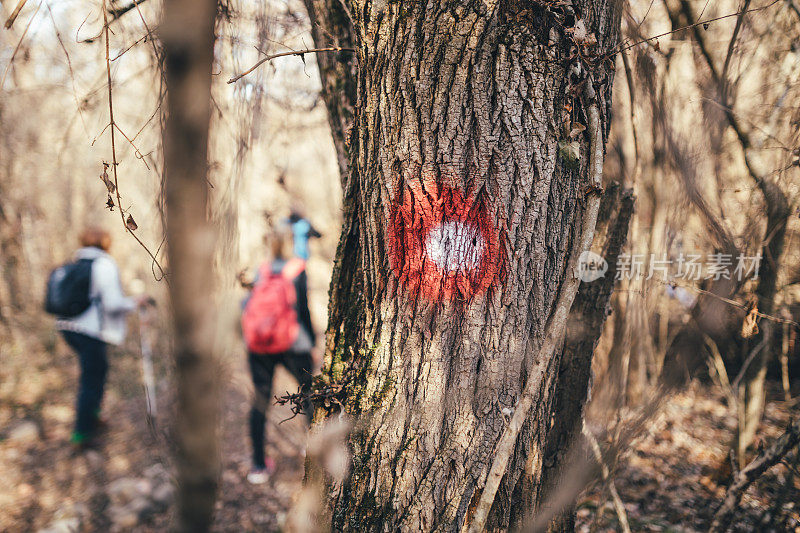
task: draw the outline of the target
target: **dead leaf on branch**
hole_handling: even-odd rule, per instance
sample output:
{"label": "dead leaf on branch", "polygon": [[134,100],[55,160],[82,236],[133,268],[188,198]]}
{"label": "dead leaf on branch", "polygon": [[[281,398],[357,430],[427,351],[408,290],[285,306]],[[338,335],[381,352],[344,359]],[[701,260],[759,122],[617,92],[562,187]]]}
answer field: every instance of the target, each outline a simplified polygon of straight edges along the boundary
{"label": "dead leaf on branch", "polygon": [[572,127],[569,134],[570,139],[575,140],[579,134],[586,130],[586,126],[580,123],[576,122],[572,124]]}
{"label": "dead leaf on branch", "polygon": [[573,39],[576,44],[584,46],[592,46],[597,44],[597,40],[595,34],[588,31],[584,19],[578,19],[573,28],[567,30],[567,31],[571,30],[573,35]]}
{"label": "dead leaf on branch", "polygon": [[757,305],[753,303],[750,308],[742,323],[741,336],[746,339],[755,336],[759,331],[757,322],[758,316],[758,310]]}
{"label": "dead leaf on branch", "polygon": [[100,176],[101,179],[104,183],[109,193],[109,194],[113,194],[117,188],[114,183],[109,177],[107,170],[109,167],[108,163],[103,162],[104,167],[103,172]]}
{"label": "dead leaf on branch", "polygon": [[574,140],[566,140],[566,139],[558,142],[559,153],[562,158],[568,167],[574,169],[579,166],[580,156],[580,146],[578,142]]}
{"label": "dead leaf on branch", "polygon": [[126,221],[126,227],[131,231],[136,231],[138,228],[138,226],[131,215],[129,214]]}
{"label": "dead leaf on branch", "polygon": [[109,210],[113,212],[115,204],[111,196],[109,195],[107,199],[106,206]]}

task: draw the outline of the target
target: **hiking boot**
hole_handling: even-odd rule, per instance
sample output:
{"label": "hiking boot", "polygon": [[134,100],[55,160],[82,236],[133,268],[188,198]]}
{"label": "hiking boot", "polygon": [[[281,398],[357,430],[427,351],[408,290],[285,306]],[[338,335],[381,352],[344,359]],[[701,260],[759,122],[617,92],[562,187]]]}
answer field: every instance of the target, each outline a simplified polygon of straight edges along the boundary
{"label": "hiking boot", "polygon": [[99,442],[94,434],[88,434],[76,431],[71,434],[70,442],[77,453],[81,453],[90,450],[99,448]]}
{"label": "hiking boot", "polygon": [[274,459],[267,457],[263,467],[254,466],[247,475],[247,481],[254,485],[266,483],[271,475],[276,471],[276,465]]}
{"label": "hiking boot", "polygon": [[263,484],[267,482],[269,478],[269,474],[266,468],[252,468],[248,474],[246,478],[249,483],[254,485],[258,485]]}

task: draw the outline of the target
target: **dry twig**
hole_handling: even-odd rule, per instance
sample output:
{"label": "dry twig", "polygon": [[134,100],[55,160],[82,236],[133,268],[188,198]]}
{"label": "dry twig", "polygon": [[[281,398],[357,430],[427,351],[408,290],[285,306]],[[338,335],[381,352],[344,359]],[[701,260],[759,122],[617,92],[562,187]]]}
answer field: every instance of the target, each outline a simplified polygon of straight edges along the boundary
{"label": "dry twig", "polygon": [[28,0],[19,0],[15,8],[6,21],[4,25],[6,29],[10,29],[13,25],[21,10],[24,6]]}
{"label": "dry twig", "polygon": [[607,485],[611,494],[614,507],[618,517],[621,528],[624,533],[631,533],[626,511],[616,488],[615,484],[608,467],[603,459],[602,453],[599,444],[594,436],[584,423],[582,428],[582,432],[589,444],[595,458],[601,469],[601,475],[603,480]]}
{"label": "dry twig", "polygon": [[[27,33],[41,6],[41,0],[37,6],[36,10],[29,20],[18,42],[6,67],[1,81],[0,82],[0,90],[3,87],[8,73],[12,65],[24,39]],[[21,6],[19,5],[16,7],[21,8]]]}
{"label": "dry twig", "polygon": [[621,47],[610,52],[605,56],[609,58],[615,57],[616,53],[633,48],[639,45],[682,31],[695,28],[700,26],[704,27],[711,23],[730,18],[743,16],[743,14],[755,12],[767,9],[776,4],[779,0],[774,0],[770,3],[763,6],[745,10],[740,10],[736,12],[703,20],[646,38]]}
{"label": "dry twig", "polygon": [[[126,232],[130,234],[149,255],[154,265],[159,269],[161,277],[160,279],[164,279],[164,270],[155,256],[131,228],[133,225],[126,223],[125,214],[122,204],[118,182],[118,178],[115,139],[115,132],[118,128],[114,120],[113,107],[113,98],[109,36],[108,17],[105,0],[103,4],[105,46],[105,55],[106,65],[110,126],[112,161],[112,165],[116,198],[123,226]],[[133,143],[134,149],[138,151]]]}
{"label": "dry twig", "polygon": [[302,56],[307,53],[313,53],[337,51],[355,52],[355,48],[345,48],[337,46],[333,46],[331,47],[317,48],[286,52],[270,55],[261,59],[250,68],[244,72],[233,77],[227,81],[228,85],[234,83],[251,73],[264,63],[276,58],[286,56]]}

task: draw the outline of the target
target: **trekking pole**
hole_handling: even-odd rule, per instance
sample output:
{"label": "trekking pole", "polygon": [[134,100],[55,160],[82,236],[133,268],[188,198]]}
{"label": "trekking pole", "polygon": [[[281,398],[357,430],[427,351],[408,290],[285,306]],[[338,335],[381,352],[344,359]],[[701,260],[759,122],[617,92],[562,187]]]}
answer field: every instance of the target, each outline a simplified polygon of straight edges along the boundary
{"label": "trekking pole", "polygon": [[152,347],[150,338],[151,328],[150,328],[153,315],[152,311],[155,307],[155,299],[149,298],[139,306],[139,315],[140,343],[142,355],[142,359],[143,379],[146,399],[147,419],[148,425],[155,429],[157,414],[156,391],[153,368],[152,355]]}

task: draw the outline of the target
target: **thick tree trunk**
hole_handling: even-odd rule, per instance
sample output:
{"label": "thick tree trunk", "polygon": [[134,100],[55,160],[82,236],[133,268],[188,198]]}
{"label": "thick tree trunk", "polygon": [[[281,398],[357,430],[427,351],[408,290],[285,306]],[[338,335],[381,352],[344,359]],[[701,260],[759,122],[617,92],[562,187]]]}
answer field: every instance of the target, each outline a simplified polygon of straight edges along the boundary
{"label": "thick tree trunk", "polygon": [[217,9],[217,0],[167,0],[164,7],[164,17],[158,31],[164,47],[168,111],[164,137],[168,251],[170,268],[170,287],[175,335],[177,406],[175,431],[178,474],[178,530],[189,532],[209,531],[213,515],[219,466],[217,427],[219,400],[217,377],[220,370],[213,354],[214,314],[212,267],[215,247],[215,231],[208,218],[207,154],[211,103],[211,77],[215,37],[214,26]]}
{"label": "thick tree trunk", "polygon": [[[361,257],[359,244],[357,207],[359,203],[356,175],[350,171],[353,125],[357,95],[357,62],[355,54],[346,52],[332,54],[326,53],[317,54],[316,59],[319,67],[322,90],[321,95],[326,106],[333,141],[337,156],[343,193],[343,226],[333,271],[329,304],[329,325],[325,358],[325,367],[331,370],[333,354],[355,346],[362,315],[363,303],[360,274]],[[349,12],[342,0],[304,0],[311,24],[311,32],[317,48],[333,45],[348,49],[354,46],[353,28]],[[341,367],[336,367],[337,375]]]}
{"label": "thick tree trunk", "polygon": [[[345,227],[331,294],[326,380],[348,380],[343,404],[362,421],[352,439],[353,472],[333,501],[333,530],[459,530],[482,490],[499,439],[527,379],[526,370],[547,332],[543,330],[567,275],[566,265],[583,210],[589,144],[585,134],[577,136],[578,164],[559,151],[565,108],[572,109],[573,122],[587,124],[576,97],[583,74],[570,54],[574,37],[558,29],[583,18],[605,52],[615,45],[618,20],[610,1],[581,2],[577,17],[559,7],[550,12],[535,6],[491,2],[466,5],[437,2],[350,4],[359,68],[350,178],[345,183]],[[541,484],[542,449],[550,420],[550,401],[558,379],[558,357],[552,359],[538,397],[522,430],[490,517],[489,528],[506,527],[520,510],[519,486],[536,495]],[[607,100],[611,91],[608,63],[598,61],[592,73],[598,93]]]}

